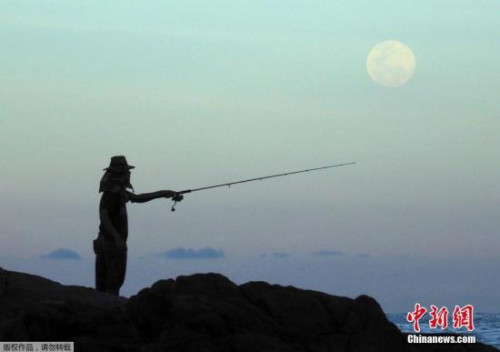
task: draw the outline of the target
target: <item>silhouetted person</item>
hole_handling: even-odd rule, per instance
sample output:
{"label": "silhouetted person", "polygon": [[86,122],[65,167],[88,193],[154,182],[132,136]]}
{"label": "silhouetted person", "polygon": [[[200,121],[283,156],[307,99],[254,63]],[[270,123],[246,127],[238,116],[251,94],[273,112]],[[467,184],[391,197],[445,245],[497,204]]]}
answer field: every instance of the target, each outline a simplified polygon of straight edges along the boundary
{"label": "silhouetted person", "polygon": [[128,201],[135,203],[142,203],[158,198],[170,198],[176,195],[176,191],[164,190],[150,193],[138,194],[133,194],[133,188],[130,182],[130,170],[135,167],[127,164],[125,156],[113,156],[108,168],[104,169],[105,173],[100,182],[99,192],[102,192],[99,208],[100,224],[98,237],[94,242],[94,251],[96,255],[96,289],[119,296],[119,291],[124,282],[126,272],[128,225],[126,205]]}

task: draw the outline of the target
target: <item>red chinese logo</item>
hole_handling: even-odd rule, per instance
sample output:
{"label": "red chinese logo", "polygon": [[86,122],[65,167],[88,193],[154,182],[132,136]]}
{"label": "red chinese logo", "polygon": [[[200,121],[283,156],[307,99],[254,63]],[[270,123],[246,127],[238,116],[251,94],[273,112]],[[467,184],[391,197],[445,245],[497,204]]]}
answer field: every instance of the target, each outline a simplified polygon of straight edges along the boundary
{"label": "red chinese logo", "polygon": [[407,315],[407,321],[409,322],[413,322],[413,327],[415,332],[420,332],[419,320],[424,316],[427,311],[427,309],[423,307],[418,303],[415,304],[415,309],[413,312],[409,312]]}
{"label": "red chinese logo", "polygon": [[[473,306],[469,304],[462,307],[456,306],[453,312],[453,329],[459,329],[463,327],[467,328],[467,330],[471,332],[475,330],[473,315],[474,311]],[[430,329],[436,329],[439,327],[443,330],[447,329],[448,325],[448,316],[449,312],[446,307],[442,307],[439,309],[436,305],[431,305],[429,325]],[[413,328],[415,332],[420,332],[419,320],[424,316],[427,311],[427,309],[416,302],[414,311],[408,313],[406,318],[408,322],[413,323]]]}
{"label": "red chinese logo", "polygon": [[475,329],[473,319],[473,305],[466,305],[462,307],[456,306],[453,312],[453,328],[458,329],[463,328],[461,327],[466,327],[468,331],[472,331]]}
{"label": "red chinese logo", "polygon": [[445,330],[448,326],[448,309],[445,307],[440,308],[439,311],[435,305],[431,305],[431,309],[430,314],[432,318],[429,322],[429,325],[431,329],[436,329],[439,325],[441,328],[441,330]]}

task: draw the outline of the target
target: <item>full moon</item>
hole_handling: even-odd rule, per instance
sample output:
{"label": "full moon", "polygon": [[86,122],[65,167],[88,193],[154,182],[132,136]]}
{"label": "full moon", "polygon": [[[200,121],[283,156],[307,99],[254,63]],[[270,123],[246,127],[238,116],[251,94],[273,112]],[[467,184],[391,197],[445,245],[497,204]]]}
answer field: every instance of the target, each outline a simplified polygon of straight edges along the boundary
{"label": "full moon", "polygon": [[415,55],[409,47],[398,41],[392,40],[379,43],[373,48],[368,55],[366,62],[366,67],[369,75],[374,81],[383,85],[394,87],[404,84],[412,78],[415,72],[416,66],[416,62]]}

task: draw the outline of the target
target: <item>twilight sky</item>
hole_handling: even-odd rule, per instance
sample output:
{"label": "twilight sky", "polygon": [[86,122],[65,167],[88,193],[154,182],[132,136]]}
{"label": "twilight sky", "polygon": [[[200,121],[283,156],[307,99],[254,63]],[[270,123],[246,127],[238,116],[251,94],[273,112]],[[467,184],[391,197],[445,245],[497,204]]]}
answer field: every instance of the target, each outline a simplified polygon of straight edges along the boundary
{"label": "twilight sky", "polygon": [[[409,312],[415,303],[443,305],[474,304],[479,311],[500,311],[499,289],[500,146],[500,2],[455,0],[263,1],[35,1],[6,1],[0,7],[0,194],[0,266],[42,275],[63,283],[93,286],[93,255],[91,244],[98,232],[98,182],[112,155],[124,154],[133,166],[132,183],[138,193],[163,189],[180,190],[294,170],[353,161],[357,165],[191,194],[171,214],[168,200],[129,205],[129,268],[123,293],[128,296],[159,279],[196,272],[219,271],[237,283],[262,280],[353,297],[366,293],[375,297],[387,312]],[[371,80],[364,63],[372,47],[386,40],[397,40],[410,47],[416,58],[415,77],[399,87],[386,87]]]}

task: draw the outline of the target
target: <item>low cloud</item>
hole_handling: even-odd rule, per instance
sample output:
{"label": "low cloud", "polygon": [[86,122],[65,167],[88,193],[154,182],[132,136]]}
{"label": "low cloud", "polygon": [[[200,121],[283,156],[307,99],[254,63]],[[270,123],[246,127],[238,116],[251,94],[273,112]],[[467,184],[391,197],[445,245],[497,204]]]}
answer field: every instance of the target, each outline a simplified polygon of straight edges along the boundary
{"label": "low cloud", "polygon": [[290,257],[290,254],[283,252],[276,252],[272,253],[272,255],[273,257],[281,259]]}
{"label": "low cloud", "polygon": [[346,254],[345,252],[339,251],[322,250],[311,253],[314,256],[337,256]]}
{"label": "low cloud", "polygon": [[224,251],[220,249],[216,249],[209,247],[202,248],[197,250],[197,249],[179,247],[179,248],[172,249],[164,252],[160,253],[160,256],[170,259],[218,259],[226,257]]}
{"label": "low cloud", "polygon": [[271,257],[279,259],[282,259],[287,258],[291,256],[289,253],[283,252],[274,252],[274,253],[267,254],[269,253],[264,253],[260,255],[260,258],[266,258]]}
{"label": "low cloud", "polygon": [[81,258],[80,254],[74,251],[67,249],[62,248],[53,251],[47,254],[40,256],[40,257],[44,259],[61,260],[81,260]]}

